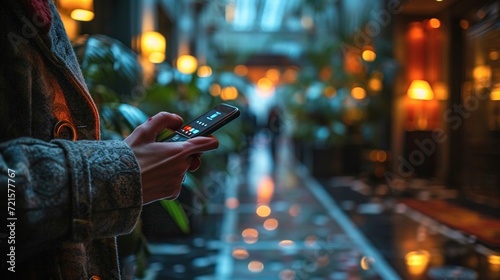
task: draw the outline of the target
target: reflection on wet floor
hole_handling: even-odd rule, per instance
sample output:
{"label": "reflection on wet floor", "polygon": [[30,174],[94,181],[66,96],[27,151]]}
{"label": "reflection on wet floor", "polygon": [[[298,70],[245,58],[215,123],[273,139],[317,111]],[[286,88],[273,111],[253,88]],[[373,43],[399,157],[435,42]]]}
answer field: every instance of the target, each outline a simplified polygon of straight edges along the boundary
{"label": "reflection on wet floor", "polygon": [[[500,279],[500,264],[494,251],[479,253],[475,250],[446,235],[444,227],[415,219],[419,215],[391,200],[382,202],[368,199],[357,192],[352,192],[352,185],[360,184],[351,178],[339,178],[319,183],[308,175],[308,169],[294,161],[288,144],[285,139],[274,163],[266,139],[258,139],[250,150],[248,165],[227,176],[223,193],[211,199],[207,215],[200,221],[201,229],[193,235],[150,242],[151,255],[147,279],[380,279]],[[227,163],[233,166],[241,166],[241,157],[236,156]]]}

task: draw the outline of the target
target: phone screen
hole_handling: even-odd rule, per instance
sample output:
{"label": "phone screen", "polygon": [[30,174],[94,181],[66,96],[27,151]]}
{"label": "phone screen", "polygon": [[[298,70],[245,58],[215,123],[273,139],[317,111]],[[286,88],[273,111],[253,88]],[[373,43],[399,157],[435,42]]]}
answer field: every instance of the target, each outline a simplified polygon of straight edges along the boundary
{"label": "phone screen", "polygon": [[187,124],[178,131],[187,136],[192,137],[199,135],[203,135],[203,134],[212,124],[225,117],[229,113],[227,112],[225,113],[212,108],[211,110],[207,112],[195,120]]}

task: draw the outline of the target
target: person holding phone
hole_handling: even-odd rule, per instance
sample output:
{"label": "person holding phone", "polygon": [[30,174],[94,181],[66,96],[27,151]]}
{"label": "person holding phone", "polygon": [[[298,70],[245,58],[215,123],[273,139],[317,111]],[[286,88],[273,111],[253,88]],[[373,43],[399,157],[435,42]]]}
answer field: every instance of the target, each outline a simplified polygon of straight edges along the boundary
{"label": "person holding phone", "polygon": [[200,137],[177,143],[156,142],[157,135],[164,129],[177,130],[184,121],[176,114],[160,112],[138,127],[123,141],[100,141],[99,118],[96,107],[87,89],[74,53],[54,4],[51,0],[6,0],[0,12],[0,125],[0,190],[3,207],[0,211],[0,221],[8,224],[0,230],[1,279],[121,279],[117,257],[116,236],[130,232],[136,224],[143,205],[161,199],[175,199],[179,193],[185,173],[200,167],[200,154],[219,147],[215,137]]}

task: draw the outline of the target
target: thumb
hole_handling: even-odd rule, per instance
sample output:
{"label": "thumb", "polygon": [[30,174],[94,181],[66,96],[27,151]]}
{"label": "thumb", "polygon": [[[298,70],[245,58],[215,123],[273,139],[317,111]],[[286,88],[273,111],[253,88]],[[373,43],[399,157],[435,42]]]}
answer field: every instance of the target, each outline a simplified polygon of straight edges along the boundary
{"label": "thumb", "polygon": [[151,117],[147,121],[135,129],[139,130],[145,142],[152,142],[156,141],[157,135],[165,129],[174,130],[178,129],[183,123],[183,119],[178,115],[166,112],[161,112]]}

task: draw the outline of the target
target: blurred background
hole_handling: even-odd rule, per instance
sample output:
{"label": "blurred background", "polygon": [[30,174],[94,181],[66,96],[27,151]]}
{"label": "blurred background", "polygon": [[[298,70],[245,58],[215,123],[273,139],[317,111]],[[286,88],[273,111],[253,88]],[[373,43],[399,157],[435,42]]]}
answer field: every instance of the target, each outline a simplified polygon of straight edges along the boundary
{"label": "blurred background", "polygon": [[145,206],[140,223],[132,234],[119,238],[123,278],[129,279],[500,279],[500,126],[500,2],[493,0],[188,0],[55,0],[91,93],[99,108],[104,139],[122,139],[150,116],[162,110],[178,113],[186,122],[221,102],[239,106],[243,115],[214,135],[220,140],[220,149],[204,154],[202,168],[186,177],[180,198],[174,201],[163,201]]}

